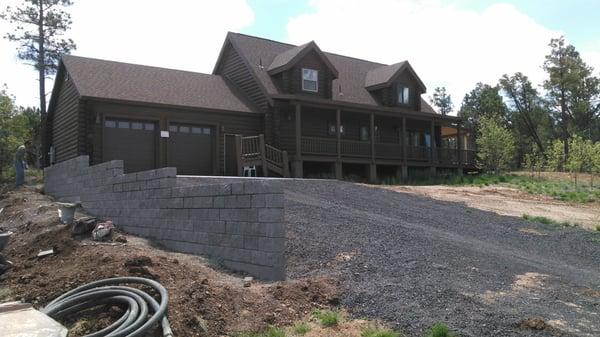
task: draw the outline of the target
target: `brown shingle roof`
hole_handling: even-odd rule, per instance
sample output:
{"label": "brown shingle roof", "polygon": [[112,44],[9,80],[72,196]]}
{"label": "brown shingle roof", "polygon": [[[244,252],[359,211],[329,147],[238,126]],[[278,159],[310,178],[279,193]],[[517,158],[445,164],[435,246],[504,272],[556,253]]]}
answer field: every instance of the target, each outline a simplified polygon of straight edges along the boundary
{"label": "brown shingle roof", "polygon": [[63,56],[62,61],[74,83],[80,95],[85,97],[162,104],[187,107],[243,112],[254,112],[251,108],[233,91],[221,76],[147,66],[73,56]]}
{"label": "brown shingle roof", "polygon": [[[338,72],[338,78],[333,80],[332,91],[332,99],[344,102],[379,106],[377,102],[365,87],[365,82],[368,73],[377,69],[387,69],[381,75],[386,75],[397,67],[403,64],[402,62],[391,66],[327,52],[322,52]],[[279,55],[285,55],[293,50],[297,52],[300,47],[289,44],[237,33],[229,33],[228,38],[235,44],[236,48],[249,63],[250,67],[268,95],[280,94],[267,70],[258,66],[261,64],[272,64]]]}
{"label": "brown shingle roof", "polygon": [[272,71],[277,69],[283,67],[289,63],[311,43],[305,43],[307,44],[300,45],[289,49],[279,54],[275,57],[273,61],[270,65],[267,70]]}
{"label": "brown shingle roof", "polygon": [[380,88],[388,86],[393,82],[396,76],[405,70],[409,70],[416,79],[421,88],[425,91],[425,86],[416,74],[410,65],[408,61],[403,61],[391,65],[383,66],[371,70],[367,72],[365,80],[365,87],[369,90],[376,88]]}
{"label": "brown shingle roof", "polygon": [[332,73],[335,79],[338,75],[338,71],[325,54],[319,48],[314,41],[312,41],[305,44],[291,48],[276,56],[267,71],[272,75],[290,68],[305,55],[311,50],[315,51],[320,58],[325,63]]}

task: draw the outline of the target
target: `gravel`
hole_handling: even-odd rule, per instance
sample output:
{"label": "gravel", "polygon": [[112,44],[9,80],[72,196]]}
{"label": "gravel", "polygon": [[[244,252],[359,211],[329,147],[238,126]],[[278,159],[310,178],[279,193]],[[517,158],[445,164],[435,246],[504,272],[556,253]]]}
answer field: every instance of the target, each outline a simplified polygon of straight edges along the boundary
{"label": "gravel", "polygon": [[[600,336],[600,234],[575,228],[557,228],[470,208],[461,203],[445,202],[364,185],[333,181],[289,180],[286,184],[286,203],[288,274],[291,278],[316,277],[337,277],[343,292],[342,303],[354,316],[383,320],[411,336],[422,336],[424,331],[435,322],[443,321],[461,336]],[[523,322],[531,319],[541,319],[550,325],[536,324],[537,331]]]}

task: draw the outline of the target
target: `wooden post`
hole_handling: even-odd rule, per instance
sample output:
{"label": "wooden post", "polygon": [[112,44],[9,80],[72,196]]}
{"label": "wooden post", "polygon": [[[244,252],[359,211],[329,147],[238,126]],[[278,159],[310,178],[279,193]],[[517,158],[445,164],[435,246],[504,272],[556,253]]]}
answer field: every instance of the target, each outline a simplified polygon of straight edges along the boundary
{"label": "wooden post", "polygon": [[289,166],[288,154],[287,151],[282,151],[283,171],[283,176],[286,178],[290,177]]}
{"label": "wooden post", "polygon": [[460,122],[458,123],[457,124],[457,141],[458,161],[458,174],[461,175],[463,174],[463,150],[462,137],[461,126]]}
{"label": "wooden post", "polygon": [[268,177],[268,171],[266,153],[264,134],[260,134],[259,137],[259,145],[261,162],[263,177]]}
{"label": "wooden post", "polygon": [[343,179],[342,165],[341,160],[341,109],[336,109],[336,145],[337,159],[335,165],[335,175],[336,179],[340,180]]}
{"label": "wooden post", "polygon": [[436,163],[437,159],[436,145],[435,128],[435,120],[432,119],[431,123],[430,124],[430,128],[431,156],[431,161]]}
{"label": "wooden post", "polygon": [[375,160],[375,131],[374,114],[372,111],[369,116],[370,118],[370,125],[369,123],[370,129],[371,161],[369,169],[369,179],[371,183],[376,183],[377,179],[377,176]]}
{"label": "wooden post", "polygon": [[235,135],[235,146],[236,156],[237,168],[238,176],[243,176],[243,172],[242,151],[242,136],[240,135]]}
{"label": "wooden post", "polygon": [[408,172],[407,153],[408,149],[407,145],[406,126],[406,117],[402,117],[402,131],[400,137],[401,137],[402,149],[402,158],[403,164],[401,169],[401,173],[402,179],[405,183],[408,179]]}
{"label": "wooden post", "polygon": [[299,178],[303,178],[302,148],[301,125],[301,106],[298,102],[295,107],[295,136],[296,144],[295,148],[296,150],[294,164],[294,177]]}

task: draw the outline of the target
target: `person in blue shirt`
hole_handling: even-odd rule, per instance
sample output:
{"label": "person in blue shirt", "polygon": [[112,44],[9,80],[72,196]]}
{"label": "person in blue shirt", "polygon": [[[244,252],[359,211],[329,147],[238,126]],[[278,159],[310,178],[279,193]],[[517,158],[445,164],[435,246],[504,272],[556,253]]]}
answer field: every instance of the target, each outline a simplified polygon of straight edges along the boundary
{"label": "person in blue shirt", "polygon": [[26,141],[24,145],[20,145],[17,149],[15,155],[15,162],[16,184],[15,182],[16,187],[22,186],[24,183],[25,174],[25,170],[27,167],[26,161],[27,153],[27,149],[30,145],[30,141]]}

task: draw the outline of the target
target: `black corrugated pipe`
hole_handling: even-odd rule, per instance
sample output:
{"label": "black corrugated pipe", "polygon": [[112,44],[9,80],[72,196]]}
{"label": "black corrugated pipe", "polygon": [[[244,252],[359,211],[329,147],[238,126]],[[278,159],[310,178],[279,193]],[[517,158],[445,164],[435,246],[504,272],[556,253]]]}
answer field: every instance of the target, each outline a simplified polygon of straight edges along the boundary
{"label": "black corrugated pipe", "polygon": [[[65,316],[103,304],[127,305],[127,309],[124,315],[107,327],[101,330],[85,336],[86,337],[143,337],[154,325],[160,321],[164,337],[173,337],[167,315],[168,294],[166,289],[159,283],[153,280],[137,277],[118,277],[91,282],[65,293],[48,304],[42,311],[57,321]],[[121,285],[133,283],[141,284],[152,287],[160,294],[160,303],[147,293],[138,289]]]}

